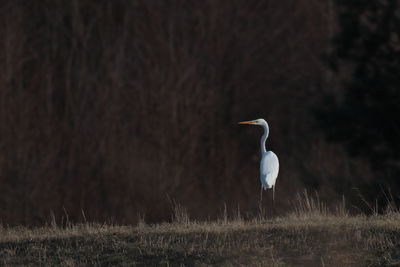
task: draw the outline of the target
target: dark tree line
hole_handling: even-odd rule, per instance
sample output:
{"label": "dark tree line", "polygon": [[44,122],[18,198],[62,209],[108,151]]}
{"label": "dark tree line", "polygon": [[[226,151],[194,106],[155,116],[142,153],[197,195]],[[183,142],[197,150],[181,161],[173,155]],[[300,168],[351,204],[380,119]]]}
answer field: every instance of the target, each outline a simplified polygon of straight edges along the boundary
{"label": "dark tree line", "polygon": [[372,200],[379,195],[384,195],[383,190],[391,190],[394,198],[398,201],[400,183],[398,178],[400,173],[400,73],[400,9],[399,2],[395,0],[354,1],[345,1],[337,0],[336,5],[338,15],[339,31],[334,39],[334,48],[329,57],[332,69],[336,71],[342,78],[345,91],[340,97],[335,96],[329,98],[324,110],[319,115],[323,127],[329,139],[345,145],[350,155],[367,159],[370,163],[374,172],[375,179],[363,185]]}

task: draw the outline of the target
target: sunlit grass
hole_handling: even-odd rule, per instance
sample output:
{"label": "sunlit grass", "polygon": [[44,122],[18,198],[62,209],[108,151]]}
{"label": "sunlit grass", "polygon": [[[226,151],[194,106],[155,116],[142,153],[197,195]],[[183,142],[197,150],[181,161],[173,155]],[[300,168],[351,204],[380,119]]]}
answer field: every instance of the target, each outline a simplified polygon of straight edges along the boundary
{"label": "sunlit grass", "polygon": [[0,254],[1,264],[10,265],[136,265],[216,265],[271,266],[385,266],[390,265],[395,266],[400,264],[400,213],[392,209],[387,214],[368,216],[364,215],[354,216],[348,215],[344,208],[344,201],[335,210],[330,210],[315,197],[312,198],[305,192],[298,195],[298,203],[293,212],[281,217],[267,218],[256,216],[252,219],[243,219],[238,209],[233,216],[228,216],[226,209],[217,221],[193,221],[184,207],[175,203],[173,221],[169,223],[149,224],[142,220],[137,225],[129,226],[90,223],[72,224],[62,227],[58,226],[54,221],[47,227],[29,229],[22,227],[0,227]]}

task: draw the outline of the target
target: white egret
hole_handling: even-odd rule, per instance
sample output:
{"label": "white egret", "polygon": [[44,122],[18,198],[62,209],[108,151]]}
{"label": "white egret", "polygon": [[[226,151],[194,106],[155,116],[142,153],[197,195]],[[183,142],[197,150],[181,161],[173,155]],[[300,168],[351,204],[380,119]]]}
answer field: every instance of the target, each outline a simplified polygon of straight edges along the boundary
{"label": "white egret", "polygon": [[263,119],[255,119],[257,120],[239,122],[239,124],[243,124],[256,125],[260,126],[264,129],[264,133],[261,138],[261,150],[260,173],[261,189],[260,198],[261,201],[262,197],[262,189],[266,190],[268,188],[272,188],[273,193],[273,197],[272,199],[274,204],[275,192],[275,185],[279,170],[279,162],[278,158],[275,153],[271,151],[267,151],[265,144],[269,134],[269,127],[267,122]]}

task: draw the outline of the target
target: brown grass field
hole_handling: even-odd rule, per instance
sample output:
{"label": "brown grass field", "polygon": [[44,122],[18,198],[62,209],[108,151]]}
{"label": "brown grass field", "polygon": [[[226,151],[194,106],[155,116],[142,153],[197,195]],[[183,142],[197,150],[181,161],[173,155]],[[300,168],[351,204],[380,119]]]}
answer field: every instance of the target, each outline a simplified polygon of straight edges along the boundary
{"label": "brown grass field", "polygon": [[389,211],[385,214],[367,216],[363,215],[351,216],[342,208],[330,211],[316,201],[307,199],[301,202],[292,213],[279,217],[268,218],[260,216],[252,219],[246,219],[238,212],[231,216],[224,212],[219,220],[198,222],[191,220],[183,207],[176,204],[172,222],[150,225],[143,221],[134,226],[121,226],[109,224],[96,224],[92,223],[70,224],[60,227],[55,222],[45,227],[33,228],[1,226],[0,231],[0,254],[1,264],[7,266],[30,266],[45,265],[80,266],[84,265],[119,266],[292,266],[400,266],[400,213],[396,211]]}

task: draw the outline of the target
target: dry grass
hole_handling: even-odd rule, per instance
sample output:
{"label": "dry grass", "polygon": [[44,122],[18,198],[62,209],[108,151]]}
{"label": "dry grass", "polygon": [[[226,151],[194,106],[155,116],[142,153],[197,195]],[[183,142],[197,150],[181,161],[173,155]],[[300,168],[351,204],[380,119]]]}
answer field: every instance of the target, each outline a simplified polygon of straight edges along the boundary
{"label": "dry grass", "polygon": [[231,219],[225,211],[220,220],[199,222],[190,220],[183,206],[177,205],[173,216],[175,222],[150,225],[142,221],[137,226],[121,226],[86,223],[82,224],[70,224],[66,227],[60,227],[53,223],[47,227],[31,229],[0,227],[0,257],[3,265],[127,265],[202,266],[206,265],[245,266],[398,266],[400,262],[400,213],[392,212],[377,216],[351,216],[342,212],[330,211],[319,202],[310,198],[307,194],[303,194],[296,211],[283,217],[243,219],[237,211]]}

